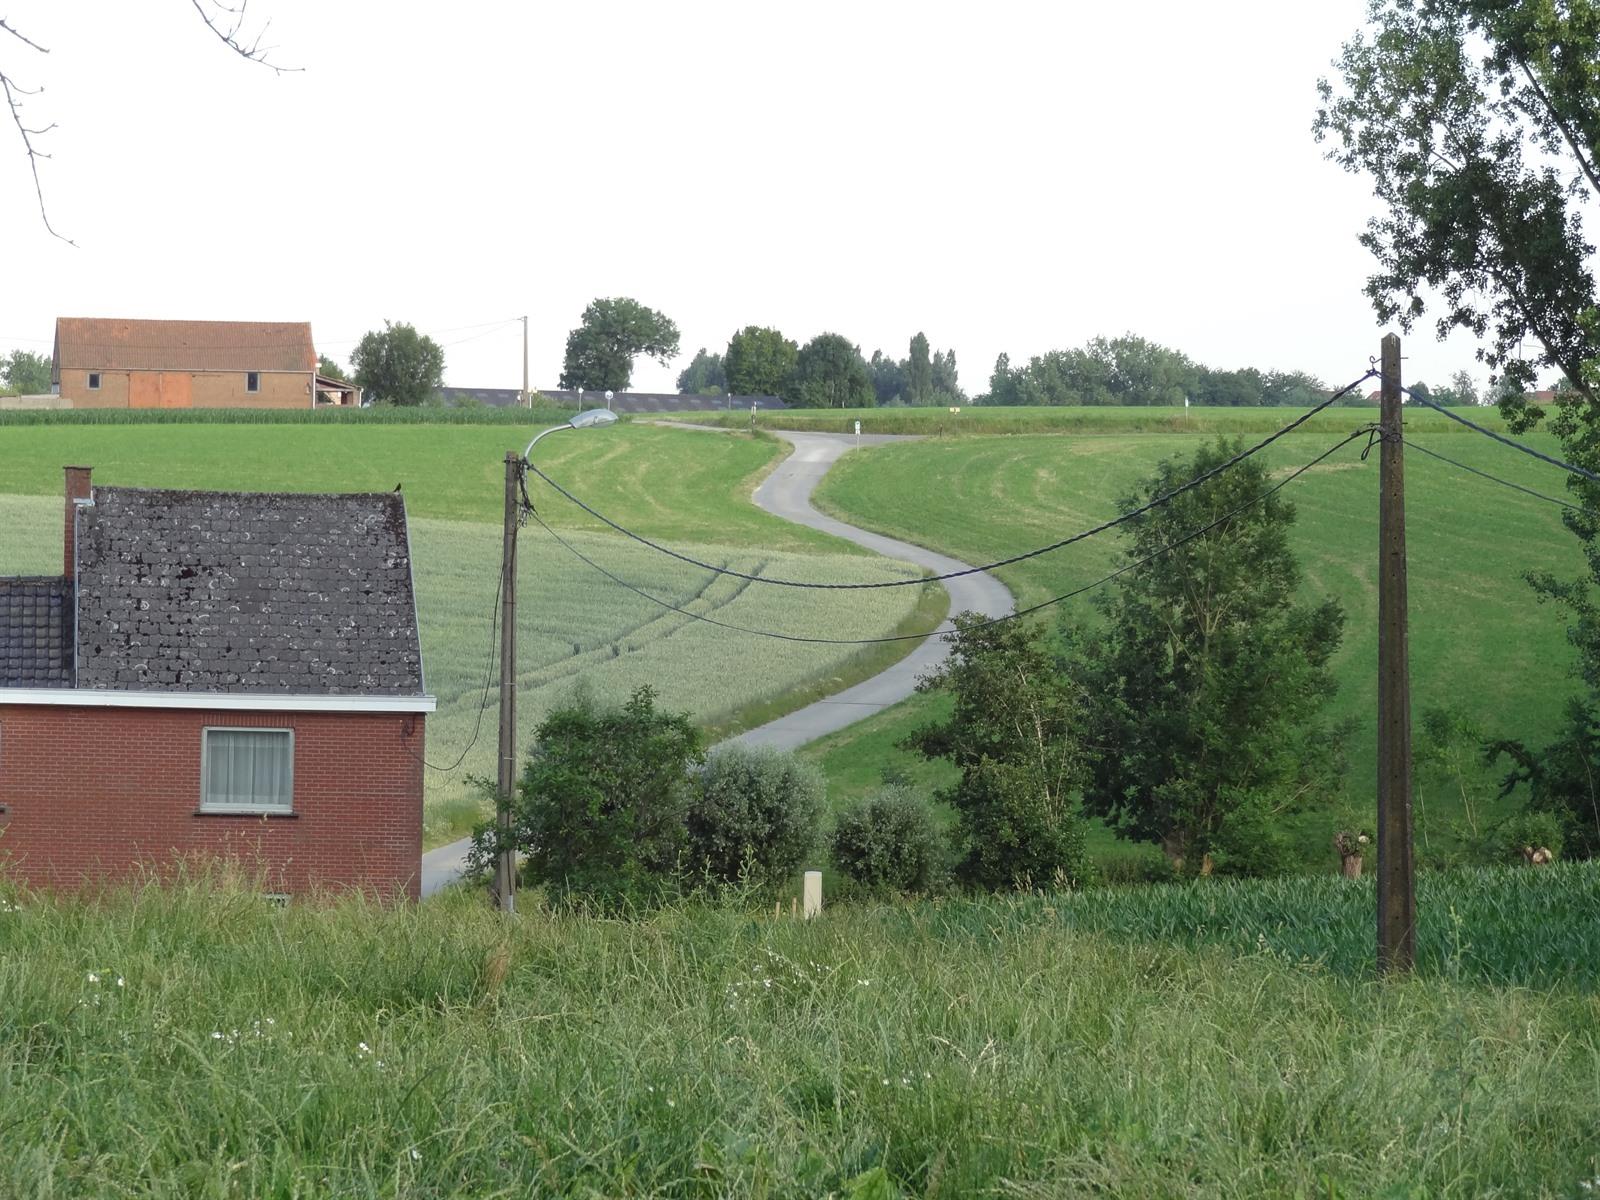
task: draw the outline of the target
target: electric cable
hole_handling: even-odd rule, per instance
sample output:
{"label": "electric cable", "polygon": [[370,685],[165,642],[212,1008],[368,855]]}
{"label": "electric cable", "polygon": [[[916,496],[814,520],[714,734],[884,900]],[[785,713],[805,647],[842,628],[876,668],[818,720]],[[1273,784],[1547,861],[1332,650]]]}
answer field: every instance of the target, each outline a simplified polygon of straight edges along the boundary
{"label": "electric cable", "polygon": [[[1363,427],[1344,438],[1270,487],[1203,526],[1196,528],[1144,557],[1129,562],[1095,581],[1028,607],[981,622],[971,628],[983,629],[1035,613],[1098,588],[1122,575],[1146,565],[1213,530],[1266,499],[1355,440],[1369,435],[1372,427]],[[841,639],[803,636],[736,625],[690,611],[624,580],[580,551],[548,525],[537,513],[529,511],[532,519],[558,543],[580,560],[613,582],[661,607],[698,621],[731,631],[783,641],[832,645],[866,645],[925,640],[954,633],[954,627],[943,623],[927,632],[869,638]],[[927,576],[910,582],[931,583],[942,577]]]}
{"label": "electric cable", "polygon": [[1430,400],[1402,387],[1402,391],[1414,402],[1425,406],[1479,433],[1516,450],[1593,482],[1600,483],[1600,475],[1541,452],[1482,426]]}
{"label": "electric cable", "polygon": [[1505,479],[1453,459],[1418,443],[1405,436],[1402,441],[1410,448],[1447,464],[1505,487],[1525,494],[1529,496],[1573,511],[1586,512],[1592,511],[1581,506]]}
{"label": "electric cable", "polygon": [[491,639],[482,698],[476,718],[472,737],[455,762],[446,767],[434,764],[406,747],[408,753],[428,769],[448,774],[459,768],[475,745],[481,733],[483,715],[487,708],[496,663],[498,659],[498,637],[501,589],[504,581],[503,571],[496,588],[491,625]]}
{"label": "electric cable", "polygon": [[921,578],[861,583],[816,582],[752,575],[702,561],[659,544],[619,524],[574,495],[530,462],[526,467],[570,502],[619,533],[660,553],[701,569],[754,582],[786,587],[821,590],[866,590],[917,585],[927,582],[938,582],[992,570],[1044,555],[1106,532],[1163,505],[1234,467],[1269,446],[1342,398],[1379,372],[1371,370],[1339,390],[1269,436],[1183,484],[1118,517],[1045,546],[981,565]]}

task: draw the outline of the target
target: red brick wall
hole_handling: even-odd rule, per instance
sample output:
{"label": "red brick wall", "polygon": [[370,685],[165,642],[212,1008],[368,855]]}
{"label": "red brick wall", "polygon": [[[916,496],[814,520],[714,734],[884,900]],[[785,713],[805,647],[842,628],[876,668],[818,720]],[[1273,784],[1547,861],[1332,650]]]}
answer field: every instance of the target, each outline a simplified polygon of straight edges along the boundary
{"label": "red brick wall", "polygon": [[[0,870],[32,887],[75,888],[87,880],[124,877],[146,867],[167,868],[182,856],[222,857],[263,872],[265,891],[302,894],[314,888],[359,889],[384,897],[418,898],[422,820],[424,717],[410,714],[312,714],[0,705],[0,860]],[[202,729],[210,725],[294,729],[293,816],[199,814]]]}

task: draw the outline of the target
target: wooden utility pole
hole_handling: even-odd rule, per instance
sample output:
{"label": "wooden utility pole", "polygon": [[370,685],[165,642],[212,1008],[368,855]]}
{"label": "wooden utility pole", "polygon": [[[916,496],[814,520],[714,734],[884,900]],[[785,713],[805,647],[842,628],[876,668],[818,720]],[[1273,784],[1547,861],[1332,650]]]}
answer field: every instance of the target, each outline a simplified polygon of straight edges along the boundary
{"label": "wooden utility pole", "polygon": [[522,458],[513,451],[508,451],[505,460],[506,473],[500,615],[500,696],[496,828],[501,849],[495,860],[494,888],[497,905],[505,913],[514,912],[515,880],[515,851],[512,839],[512,798],[515,785],[515,725],[516,623],[517,541]]}
{"label": "wooden utility pole", "polygon": [[523,375],[521,403],[526,407],[532,408],[531,392],[529,381],[528,354],[528,318],[525,314],[521,319],[523,330]]}
{"label": "wooden utility pole", "polygon": [[1404,974],[1414,966],[1416,916],[1413,853],[1411,715],[1410,711],[1400,338],[1390,333],[1381,342],[1381,400],[1378,731],[1377,832],[1377,958],[1379,974]]}

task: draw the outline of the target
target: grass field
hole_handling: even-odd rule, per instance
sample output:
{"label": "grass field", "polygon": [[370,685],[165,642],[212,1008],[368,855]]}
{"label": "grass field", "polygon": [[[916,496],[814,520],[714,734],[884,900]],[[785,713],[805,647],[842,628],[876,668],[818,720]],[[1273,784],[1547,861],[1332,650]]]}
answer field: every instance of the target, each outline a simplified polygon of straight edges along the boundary
{"label": "grass field", "polygon": [[[1562,612],[1536,603],[1520,574],[1533,569],[1577,576],[1583,568],[1576,539],[1562,526],[1558,509],[1412,452],[1407,459],[1413,709],[1453,703],[1498,735],[1538,739],[1549,733],[1567,696],[1576,690]],[[1145,434],[993,438],[888,445],[846,456],[819,488],[818,505],[847,520],[978,563],[1037,547],[1114,515],[1118,499],[1163,456],[1192,452],[1200,436]],[[1306,574],[1306,597],[1334,596],[1349,613],[1344,643],[1335,663],[1341,690],[1331,712],[1358,720],[1345,794],[1330,801],[1370,811],[1375,790],[1376,457],[1363,464],[1358,441],[1281,493],[1298,508],[1292,542]],[[928,701],[920,698],[897,712],[839,734],[811,750],[846,793],[873,783],[884,762],[907,767],[913,761],[891,745],[922,717]],[[1100,578],[1117,564],[1118,541],[1104,536],[998,572],[1026,605]],[[1442,437],[1413,428],[1418,444],[1438,446],[1452,458],[1548,493],[1564,494],[1560,472],[1475,435]],[[1419,826],[1427,851],[1452,845],[1445,826],[1460,812],[1450,790],[1419,789]],[[1330,430],[1292,435],[1265,452],[1270,468],[1280,474],[1310,459],[1337,440],[1338,422]],[[1307,854],[1326,864],[1334,814],[1305,821]],[[1087,596],[1070,602],[1068,617],[1094,619]],[[1535,436],[1534,443],[1553,451],[1553,440]]]}
{"label": "grass field", "polygon": [[[863,433],[920,435],[936,437],[1058,433],[1266,433],[1281,427],[1306,410],[1287,408],[1018,406],[962,406],[958,413],[942,407],[847,409],[794,409],[759,412],[756,417],[755,428],[854,433],[854,423],[860,420]],[[1348,432],[1377,419],[1375,405],[1332,408],[1317,418],[1319,428]],[[749,411],[673,414],[671,419],[736,429],[750,429]],[[1436,413],[1419,409],[1408,412],[1407,421],[1417,429],[1459,432],[1463,427]],[[1496,409],[1479,409],[1467,413],[1477,422],[1498,429],[1504,428]]]}
{"label": "grass field", "polygon": [[[428,771],[425,839],[430,846],[460,835],[486,811],[465,777],[494,775],[495,698],[481,722],[500,554],[504,446],[526,439],[495,427],[337,427],[221,425],[29,426],[0,432],[0,573],[58,572],[60,559],[60,463],[92,463],[97,484],[212,487],[245,490],[385,490],[403,480],[411,519],[427,685],[440,701],[428,728],[428,762],[452,771]],[[869,649],[810,645],[736,635],[667,611],[607,580],[530,524],[522,535],[519,622],[519,735],[524,746],[548,707],[571,697],[579,677],[598,700],[621,700],[634,686],[651,682],[668,708],[688,710],[714,737],[738,730],[865,678],[903,655],[913,642]],[[614,516],[709,561],[749,571],[841,580],[905,578],[912,570],[762,513],[747,501],[754,483],[784,452],[772,441],[631,425],[548,437],[537,449],[539,464]],[[731,624],[808,636],[874,636],[933,628],[947,610],[942,588],[904,588],[857,593],[791,592],[742,584],[672,561],[611,533],[535,481],[530,488],[541,515],[584,553],[623,578],[671,603]]]}
{"label": "grass field", "polygon": [[[92,902],[6,897],[0,915],[0,1193],[21,1200],[63,1196],[132,1197],[804,1196],[1583,1197],[1600,1174],[1600,1019],[1593,921],[1573,920],[1600,902],[1600,867],[1435,875],[1424,882],[1419,979],[1383,987],[1368,976],[1372,889],[1331,879],[897,906],[834,907],[814,923],[693,907],[621,922],[527,910],[510,924],[464,893],[412,908],[268,906],[249,891],[196,886],[109,895]],[[852,1184],[874,1170],[893,1191]]]}

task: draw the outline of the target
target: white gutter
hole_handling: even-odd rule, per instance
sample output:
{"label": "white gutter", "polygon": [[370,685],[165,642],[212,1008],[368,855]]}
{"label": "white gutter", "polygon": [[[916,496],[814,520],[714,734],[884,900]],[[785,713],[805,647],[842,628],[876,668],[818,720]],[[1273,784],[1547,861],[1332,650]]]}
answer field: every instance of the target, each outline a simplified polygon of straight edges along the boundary
{"label": "white gutter", "polygon": [[0,706],[19,705],[74,707],[137,708],[227,711],[332,713],[431,713],[436,711],[436,697],[429,695],[405,696],[154,691],[65,688],[0,688]]}

